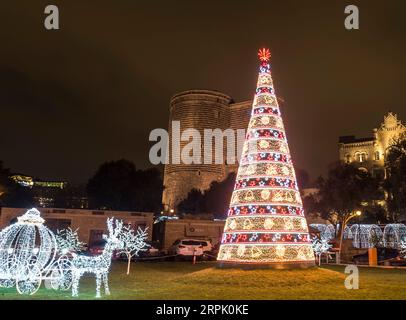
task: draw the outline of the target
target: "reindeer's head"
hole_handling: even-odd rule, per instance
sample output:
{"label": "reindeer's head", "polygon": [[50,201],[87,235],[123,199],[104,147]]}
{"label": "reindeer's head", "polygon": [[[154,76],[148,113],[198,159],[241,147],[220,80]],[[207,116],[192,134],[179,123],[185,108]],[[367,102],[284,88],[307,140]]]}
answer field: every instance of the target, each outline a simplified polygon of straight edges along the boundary
{"label": "reindeer's head", "polygon": [[103,235],[103,237],[107,242],[114,250],[119,250],[123,248],[124,247],[124,243],[120,238],[120,234],[122,230],[123,226],[123,222],[124,221],[113,218],[108,218],[107,221],[107,225],[109,234],[107,235]]}

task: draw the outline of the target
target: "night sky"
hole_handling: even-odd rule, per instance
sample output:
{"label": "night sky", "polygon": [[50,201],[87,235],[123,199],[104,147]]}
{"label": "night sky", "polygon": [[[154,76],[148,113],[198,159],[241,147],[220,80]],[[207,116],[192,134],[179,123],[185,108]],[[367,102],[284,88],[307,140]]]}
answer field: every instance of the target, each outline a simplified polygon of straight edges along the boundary
{"label": "night sky", "polygon": [[[252,99],[255,90],[258,62],[256,54],[259,47],[268,46],[272,52],[272,70],[277,94],[285,98],[286,104],[282,111],[296,168],[306,168],[313,178],[325,172],[327,165],[338,158],[337,136],[353,134],[369,136],[388,110],[395,111],[406,123],[406,105],[404,100],[406,69],[406,1],[341,1],[337,0],[307,1],[253,1],[220,0],[214,1],[170,0],[61,1],[7,0],[0,3],[0,117],[1,121],[0,160],[14,171],[42,178],[65,179],[75,182],[85,182],[103,161],[124,158],[134,161],[139,168],[149,167],[148,150],[152,144],[148,140],[149,132],[155,128],[167,128],[169,99],[175,93],[192,88],[213,89],[229,94],[237,101]],[[59,5],[61,30],[48,31],[43,27],[44,9],[47,4]],[[360,31],[349,31],[344,28],[344,6],[355,3],[360,8]]]}

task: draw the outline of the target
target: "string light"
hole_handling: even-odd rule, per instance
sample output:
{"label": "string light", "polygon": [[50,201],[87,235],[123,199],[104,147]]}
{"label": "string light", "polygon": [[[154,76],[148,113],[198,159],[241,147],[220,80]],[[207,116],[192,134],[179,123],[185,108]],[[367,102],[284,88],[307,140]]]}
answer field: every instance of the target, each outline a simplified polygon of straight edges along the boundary
{"label": "string light", "polygon": [[404,240],[403,238],[400,242],[400,251],[403,256],[403,258],[406,258],[406,237]]}
{"label": "string light", "polygon": [[[0,287],[8,288],[15,287],[20,294],[33,294],[37,292],[43,280],[45,280],[45,285],[54,289],[69,290],[72,286],[72,295],[77,297],[79,289],[79,280],[86,273],[96,274],[96,297],[100,297],[100,286],[103,281],[106,294],[110,294],[108,286],[108,275],[114,250],[123,249],[125,245],[126,237],[121,235],[123,222],[112,218],[107,219],[108,236],[104,235],[106,244],[102,254],[93,257],[78,255],[76,251],[81,250],[83,244],[78,239],[77,230],[73,231],[69,229],[60,231],[56,235],[44,225],[45,220],[40,216],[40,212],[33,208],[17,219],[16,223],[7,227],[0,232]],[[139,240],[136,245],[138,250],[141,245]],[[140,236],[144,237],[146,233],[142,232]],[[136,244],[126,244],[131,247]]]}
{"label": "string light", "polygon": [[69,227],[70,228],[59,230],[57,230],[57,232],[55,236],[57,244],[58,250],[61,254],[70,254],[82,251],[84,248],[85,243],[84,243],[79,240],[78,233],[78,229],[74,230],[73,230]]}
{"label": "string light", "polygon": [[321,258],[322,254],[327,254],[332,247],[332,245],[330,244],[328,239],[322,239],[324,238],[319,239],[318,237],[314,237],[312,240],[312,247],[316,257],[318,260],[320,266],[321,262]]}
{"label": "string light", "polygon": [[[334,238],[335,238],[336,232],[334,226],[330,224],[310,224],[309,226],[319,231],[320,233],[320,238],[328,241]],[[347,233],[348,235],[348,230]]]}
{"label": "string light", "polygon": [[256,92],[253,103],[251,116],[243,149],[239,168],[221,243],[218,256],[218,260],[223,264],[231,263],[236,264],[252,263],[259,264],[274,264],[285,266],[295,263],[305,266],[314,265],[314,255],[303,210],[302,203],[291,158],[282,118],[274,88],[270,68],[269,60],[271,55],[269,49],[259,49],[258,55],[261,62],[259,72]]}
{"label": "string light", "polygon": [[130,268],[130,263],[132,258],[138,255],[140,251],[145,251],[151,246],[147,244],[146,241],[148,238],[148,234],[147,232],[148,228],[141,229],[140,227],[137,228],[137,232],[135,233],[134,229],[129,225],[123,227],[123,229],[119,236],[121,241],[123,241],[124,245],[122,249],[118,251],[118,254],[123,254],[127,257],[128,263],[127,270],[127,274],[129,274]]}
{"label": "string light", "polygon": [[103,235],[103,238],[107,241],[101,255],[91,257],[80,255],[74,255],[72,262],[72,296],[77,297],[79,293],[79,282],[81,277],[85,274],[94,274],[96,278],[96,296],[97,298],[101,297],[100,287],[103,282],[105,294],[110,296],[110,292],[108,284],[108,275],[111,264],[111,259],[115,250],[120,250],[124,248],[124,243],[120,238],[120,233],[123,227],[123,221],[116,220],[113,218],[107,218],[107,224],[109,235]]}
{"label": "string light", "polygon": [[15,286],[17,290],[20,294],[33,294],[39,289],[44,272],[54,261],[56,253],[56,240],[54,235],[47,227],[43,225],[44,221],[40,216],[40,212],[34,208],[29,210],[23,215],[17,218],[17,222],[7,227],[0,232],[0,286],[9,288]]}
{"label": "string light", "polygon": [[402,224],[389,224],[385,226],[383,233],[383,238],[384,246],[389,248],[393,248],[397,249],[401,247],[402,242],[405,243],[406,241],[406,225]]}

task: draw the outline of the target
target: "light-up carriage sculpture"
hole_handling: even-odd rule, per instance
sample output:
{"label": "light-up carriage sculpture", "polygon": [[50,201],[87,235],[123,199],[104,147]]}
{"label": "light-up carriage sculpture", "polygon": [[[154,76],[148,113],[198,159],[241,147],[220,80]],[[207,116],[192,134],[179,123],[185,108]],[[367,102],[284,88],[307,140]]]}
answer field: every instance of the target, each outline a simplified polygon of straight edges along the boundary
{"label": "light-up carriage sculpture", "polygon": [[39,288],[44,279],[54,289],[68,290],[72,284],[72,272],[71,263],[66,255],[57,256],[58,254],[56,239],[54,234],[44,224],[44,219],[40,217],[40,212],[35,209],[31,209],[21,216],[17,218],[19,220],[14,224],[10,225],[0,232],[0,287],[10,288],[16,286],[17,291],[21,294],[34,294]]}

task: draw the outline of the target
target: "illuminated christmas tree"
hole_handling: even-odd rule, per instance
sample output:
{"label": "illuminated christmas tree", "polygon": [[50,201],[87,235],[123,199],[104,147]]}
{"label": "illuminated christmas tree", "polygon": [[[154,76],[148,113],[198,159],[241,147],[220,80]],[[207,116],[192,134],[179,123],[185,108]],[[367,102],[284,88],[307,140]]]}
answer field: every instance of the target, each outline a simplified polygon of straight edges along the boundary
{"label": "illuminated christmas tree", "polygon": [[220,247],[218,257],[221,266],[248,264],[266,265],[277,268],[313,266],[315,259],[299,192],[294,169],[287,141],[283,122],[273,84],[269,62],[270,56],[270,49],[261,49],[258,54],[261,61],[259,71],[256,93],[254,100],[235,185]]}

